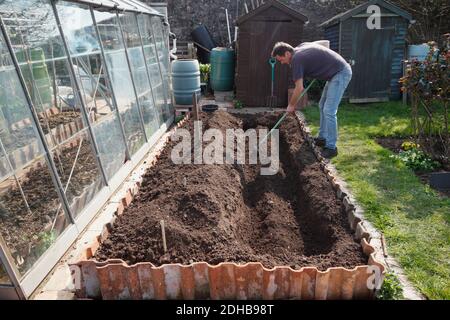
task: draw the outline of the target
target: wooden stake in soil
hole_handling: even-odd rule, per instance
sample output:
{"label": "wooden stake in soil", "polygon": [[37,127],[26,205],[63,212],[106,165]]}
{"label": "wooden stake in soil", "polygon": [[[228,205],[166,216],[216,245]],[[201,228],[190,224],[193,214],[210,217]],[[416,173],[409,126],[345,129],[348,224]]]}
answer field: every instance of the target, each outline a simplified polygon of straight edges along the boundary
{"label": "wooden stake in soil", "polygon": [[164,253],[168,252],[167,251],[167,247],[165,231],[165,225],[164,220],[161,220],[160,222],[162,235],[163,245]]}

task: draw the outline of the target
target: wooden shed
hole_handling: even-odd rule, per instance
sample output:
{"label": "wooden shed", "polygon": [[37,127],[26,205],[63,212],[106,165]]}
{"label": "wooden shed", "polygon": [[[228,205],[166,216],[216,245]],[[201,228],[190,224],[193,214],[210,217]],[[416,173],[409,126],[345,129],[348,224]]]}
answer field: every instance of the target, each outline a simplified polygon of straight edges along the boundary
{"label": "wooden shed", "polygon": [[[372,0],[334,17],[320,25],[325,28],[325,39],[330,40],[330,48],[341,54],[352,66],[353,76],[346,93],[351,103],[364,103],[393,100],[401,98],[400,86],[398,82],[403,73],[403,60],[405,56],[406,42],[405,38],[412,17],[409,13],[386,1],[380,0]],[[369,17],[373,17],[374,11],[372,6],[377,6],[380,10],[380,28],[368,29],[367,22]]]}
{"label": "wooden shed", "polygon": [[[303,27],[309,18],[304,15],[275,0],[270,0],[237,20],[238,28],[236,84],[236,97],[247,107],[259,107],[267,105],[267,98],[271,93],[271,67],[268,61],[275,43],[279,41],[287,42],[295,47],[301,43]],[[277,97],[277,107],[285,107],[288,103],[288,88],[291,83],[290,67],[277,63],[275,69],[275,82],[274,93]]]}

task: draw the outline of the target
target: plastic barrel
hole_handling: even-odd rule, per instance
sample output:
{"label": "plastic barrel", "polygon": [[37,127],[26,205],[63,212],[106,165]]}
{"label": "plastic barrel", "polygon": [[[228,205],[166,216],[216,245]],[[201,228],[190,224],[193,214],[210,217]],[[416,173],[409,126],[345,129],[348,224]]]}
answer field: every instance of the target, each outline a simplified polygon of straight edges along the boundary
{"label": "plastic barrel", "polygon": [[175,101],[176,104],[183,105],[192,105],[192,97],[194,92],[199,96],[201,91],[200,84],[200,73],[199,64],[197,60],[191,59],[181,59],[179,60],[174,60],[172,63],[172,85]]}
{"label": "plastic barrel", "polygon": [[218,47],[213,49],[211,53],[211,88],[215,91],[231,91],[234,86],[235,62],[235,54],[234,50],[226,48],[222,48]]}
{"label": "plastic barrel", "polygon": [[[209,50],[212,50],[216,45],[209,32],[205,26],[201,25],[195,29],[191,32],[191,35],[194,41],[199,44],[203,47]],[[210,63],[210,52],[198,46],[197,45],[197,50],[198,58],[201,63],[206,64]]]}

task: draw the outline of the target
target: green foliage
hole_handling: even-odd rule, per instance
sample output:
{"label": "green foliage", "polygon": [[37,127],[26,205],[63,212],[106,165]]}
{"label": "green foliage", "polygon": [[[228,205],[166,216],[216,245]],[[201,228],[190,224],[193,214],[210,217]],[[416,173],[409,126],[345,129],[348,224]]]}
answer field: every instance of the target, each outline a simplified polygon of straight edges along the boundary
{"label": "green foliage", "polygon": [[402,151],[397,155],[392,155],[390,157],[398,160],[402,162],[408,167],[415,171],[422,172],[427,172],[432,171],[440,167],[439,163],[433,160],[415,146],[411,145],[407,145],[407,150]]}
{"label": "green foliage", "polygon": [[181,114],[181,115],[176,116],[175,121],[175,123],[177,123],[181,121],[183,118],[184,120],[185,115]]}
{"label": "green foliage", "polygon": [[415,142],[410,141],[407,141],[403,142],[401,146],[402,150],[406,151],[414,149],[418,149],[420,146],[420,145],[415,143]]}
{"label": "green foliage", "polygon": [[208,73],[210,72],[210,68],[211,68],[210,64],[200,64],[200,72],[203,73]]}
{"label": "green foliage", "polygon": [[204,83],[208,82],[211,69],[211,68],[210,64],[200,64],[200,70],[201,82]]}
{"label": "green foliage", "polygon": [[36,247],[34,254],[35,255],[39,257],[40,256],[54,243],[57,237],[56,231],[54,230],[49,230],[51,231],[46,231],[39,233],[39,243]]}
{"label": "green foliage", "polygon": [[40,233],[40,239],[43,246],[48,248],[51,244],[53,244],[56,239],[56,232],[52,230],[53,231],[49,231]]}
{"label": "green foliage", "polygon": [[397,277],[392,273],[387,273],[389,274],[386,274],[381,288],[377,293],[377,298],[381,300],[397,300],[402,299],[403,295],[403,291],[400,283]]}
{"label": "green foliage", "polygon": [[244,106],[242,101],[238,100],[234,100],[234,105],[236,109],[242,109]]}

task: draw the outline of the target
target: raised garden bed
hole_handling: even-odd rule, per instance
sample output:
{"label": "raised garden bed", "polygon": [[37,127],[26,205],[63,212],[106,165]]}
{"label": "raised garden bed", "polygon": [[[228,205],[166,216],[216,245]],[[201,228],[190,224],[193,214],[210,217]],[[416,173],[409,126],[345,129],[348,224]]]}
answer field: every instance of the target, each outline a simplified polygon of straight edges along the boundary
{"label": "raised garden bed", "polygon": [[[124,210],[118,208],[118,217],[87,250],[79,263],[73,264],[72,268],[81,268],[81,281],[77,296],[106,299],[137,298],[177,299],[208,298],[216,299],[233,298],[276,298],[335,299],[368,298],[373,296],[374,291],[367,288],[369,264],[379,266],[382,273],[384,269],[373,257],[374,248],[368,244],[369,236],[353,213],[354,209],[331,176],[312,148],[307,134],[302,133],[301,124],[295,116],[290,116],[282,123],[280,133],[280,171],[274,176],[260,176],[260,165],[173,165],[170,156],[175,142],[169,142],[154,166],[149,169],[131,203],[131,194],[122,201],[129,206]],[[211,114],[201,114],[204,129],[216,128],[224,132],[229,128],[271,128],[279,118],[278,114],[236,115],[218,111]],[[162,247],[160,220],[165,220],[168,253]],[[193,130],[193,122],[189,121],[182,126]]]}

